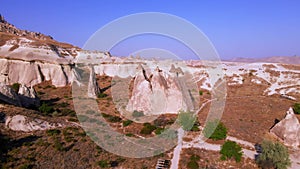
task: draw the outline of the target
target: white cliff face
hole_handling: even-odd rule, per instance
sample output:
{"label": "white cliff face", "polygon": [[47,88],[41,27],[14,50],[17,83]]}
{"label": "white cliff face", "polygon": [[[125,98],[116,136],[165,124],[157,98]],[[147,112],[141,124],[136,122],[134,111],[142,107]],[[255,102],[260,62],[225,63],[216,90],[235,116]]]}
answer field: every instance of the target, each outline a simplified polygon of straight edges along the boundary
{"label": "white cliff face", "polygon": [[290,146],[296,147],[300,146],[300,125],[299,121],[295,115],[293,110],[291,107],[287,112],[286,117],[281,121],[274,126],[274,127],[269,131],[275,135],[283,141],[285,145]]}
{"label": "white cliff face", "polygon": [[62,87],[70,84],[74,81],[76,81],[78,77],[76,71],[69,65],[64,65],[48,63],[36,62],[29,62],[17,60],[0,59],[0,82],[5,83],[3,84],[9,85],[14,83],[18,83],[23,84],[27,86],[33,86],[40,83],[45,80],[47,81],[51,80],[53,85],[57,87]]}
{"label": "white cliff face", "polygon": [[62,127],[63,125],[59,123],[49,123],[49,122],[38,119],[32,119],[32,120],[25,116],[21,115],[16,115],[14,116],[10,116],[6,117],[5,122],[5,126],[10,129],[14,131],[32,132],[33,131],[40,130],[44,130],[53,129],[58,127]]}

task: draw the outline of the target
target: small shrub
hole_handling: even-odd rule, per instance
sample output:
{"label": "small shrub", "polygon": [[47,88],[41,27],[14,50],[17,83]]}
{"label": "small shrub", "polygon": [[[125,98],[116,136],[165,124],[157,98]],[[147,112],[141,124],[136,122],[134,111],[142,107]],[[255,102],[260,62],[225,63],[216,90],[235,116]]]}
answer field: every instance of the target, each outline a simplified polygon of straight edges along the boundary
{"label": "small shrub", "polygon": [[45,93],[41,91],[38,91],[37,94],[40,95],[44,95]]}
{"label": "small shrub", "polygon": [[227,134],[227,129],[224,125],[223,123],[219,123],[218,120],[216,120],[214,121],[208,122],[205,126],[204,130],[203,131],[204,136],[207,138],[209,138],[215,140],[221,140],[226,138]]}
{"label": "small shrub", "polygon": [[64,102],[57,104],[58,107],[63,107],[64,108],[70,105],[68,104],[70,103]]}
{"label": "small shrub", "polygon": [[198,160],[199,162],[200,158],[198,155],[193,155],[190,157],[190,161],[188,162],[187,167],[189,169],[199,169]]}
{"label": "small shrub", "polygon": [[152,133],[156,128],[156,126],[152,125],[149,123],[144,123],[144,127],[141,129],[140,133],[143,134],[147,135]]}
{"label": "small shrub", "polygon": [[50,106],[44,102],[43,102],[41,106],[39,107],[39,111],[46,115],[48,115],[54,112],[54,108],[51,106]]}
{"label": "small shrub", "polygon": [[18,93],[20,86],[20,84],[19,83],[15,83],[11,86],[14,91]]}
{"label": "small shrub", "polygon": [[132,116],[136,118],[144,116],[144,113],[141,111],[134,110],[132,114]]}
{"label": "small shrub", "polygon": [[123,127],[129,126],[129,125],[133,123],[133,121],[129,120],[125,120],[127,121],[123,121]]}
{"label": "small shrub", "polygon": [[107,160],[100,160],[102,161],[98,161],[97,163],[100,168],[105,168],[109,167],[109,164]]}
{"label": "small shrub", "polygon": [[125,135],[128,137],[132,137],[135,136],[131,133],[126,133]]}
{"label": "small shrub", "polygon": [[54,144],[54,148],[58,151],[65,151],[65,148],[63,147],[63,143],[59,142],[61,141],[55,140]]}
{"label": "small shrub", "polygon": [[242,153],[243,155],[242,150],[242,148],[235,142],[231,141],[227,141],[222,145],[220,153],[222,156],[221,155],[221,160],[224,160],[234,158],[236,162],[240,162],[241,161]]}
{"label": "small shrub", "polygon": [[293,107],[293,109],[295,113],[296,114],[300,114],[300,103],[295,103]]}
{"label": "small shrub", "polygon": [[292,164],[289,158],[289,154],[288,150],[285,146],[278,142],[267,141],[263,141],[261,145],[262,151],[261,155],[260,153],[256,161],[259,166],[263,168],[268,168],[285,169]]}
{"label": "small shrub", "polygon": [[46,133],[50,136],[58,135],[62,132],[60,130],[54,129],[49,129],[51,130],[47,130]]}
{"label": "small shrub", "polygon": [[191,129],[191,131],[197,132],[195,131],[200,131],[199,127],[200,125],[200,124],[197,120],[197,123],[196,121]]}
{"label": "small shrub", "polygon": [[197,161],[201,160],[199,159],[201,158],[197,155],[192,155],[190,158],[190,160]]}
{"label": "small shrub", "polygon": [[155,131],[156,136],[157,135],[159,135],[165,130],[163,128],[157,128]]}
{"label": "small shrub", "polygon": [[103,93],[99,93],[98,96],[98,98],[104,98],[108,96],[107,94]]}
{"label": "small shrub", "polygon": [[202,96],[203,95],[203,91],[199,91],[199,95]]}
{"label": "small shrub", "polygon": [[188,112],[180,111],[178,117],[179,123],[185,131],[190,131],[192,128],[196,120],[196,119],[195,115],[191,112],[187,111]]}
{"label": "small shrub", "polygon": [[199,169],[199,166],[197,162],[195,161],[189,161],[187,165],[187,168],[190,169]]}
{"label": "small shrub", "polygon": [[114,123],[119,122],[123,121],[122,120],[121,118],[117,116],[113,116],[108,114],[102,113],[102,116],[110,122]]}

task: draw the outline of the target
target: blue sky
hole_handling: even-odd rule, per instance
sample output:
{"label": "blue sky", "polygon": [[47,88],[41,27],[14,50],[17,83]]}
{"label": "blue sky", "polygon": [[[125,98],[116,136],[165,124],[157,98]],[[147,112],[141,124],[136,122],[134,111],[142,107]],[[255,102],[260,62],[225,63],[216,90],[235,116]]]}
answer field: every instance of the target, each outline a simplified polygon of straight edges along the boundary
{"label": "blue sky", "polygon": [[[7,0],[0,3],[0,12],[9,22],[22,29],[36,31],[53,36],[56,40],[73,44],[82,48],[84,44],[93,33],[106,24],[120,17],[131,14],[143,12],[160,12],[172,14],[188,20],[204,32],[214,45],[218,52],[221,58],[225,59],[239,57],[257,57],[280,56],[287,56],[300,55],[300,1],[294,0],[253,0],[201,1],[153,0],[150,1],[132,0],[125,1],[107,0],[88,1],[56,0]],[[152,48],[157,47],[159,38],[146,36],[145,38],[137,37],[135,40],[129,39],[127,43],[115,50],[113,54],[122,55],[126,55],[134,50],[140,50],[146,47]],[[176,42],[171,42],[167,49],[184,57],[184,48],[177,47]]]}

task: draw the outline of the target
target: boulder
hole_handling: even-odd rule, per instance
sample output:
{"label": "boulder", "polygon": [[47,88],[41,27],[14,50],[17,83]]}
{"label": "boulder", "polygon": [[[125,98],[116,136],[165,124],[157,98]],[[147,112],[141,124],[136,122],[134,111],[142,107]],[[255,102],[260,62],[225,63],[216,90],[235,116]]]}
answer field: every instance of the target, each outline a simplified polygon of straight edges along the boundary
{"label": "boulder", "polygon": [[287,113],[284,119],[282,120],[273,127],[271,128],[270,133],[274,134],[275,135],[280,139],[282,140],[285,145],[289,146],[296,147],[300,146],[300,125],[299,121],[294,113],[293,109],[291,107],[287,112]]}
{"label": "boulder", "polygon": [[18,106],[22,106],[22,105],[19,99],[18,95],[13,89],[6,85],[0,82],[0,100],[5,102],[9,104],[12,104]]}

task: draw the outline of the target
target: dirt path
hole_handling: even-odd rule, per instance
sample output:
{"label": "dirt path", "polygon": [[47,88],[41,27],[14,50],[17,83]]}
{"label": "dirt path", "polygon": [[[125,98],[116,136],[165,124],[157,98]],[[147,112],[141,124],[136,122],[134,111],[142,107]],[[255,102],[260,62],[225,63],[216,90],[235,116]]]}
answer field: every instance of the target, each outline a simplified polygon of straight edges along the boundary
{"label": "dirt path", "polygon": [[[196,148],[208,150],[213,151],[220,151],[221,149],[221,145],[219,144],[214,144],[208,143],[204,141],[199,137],[201,136],[195,137],[193,141],[189,142],[183,142],[182,139],[184,135],[184,131],[181,129],[179,129],[178,132],[178,143],[173,152],[173,157],[171,161],[171,165],[170,169],[178,169],[178,166],[180,158],[180,154],[183,148]],[[251,147],[255,147],[254,146],[252,143],[242,140],[238,139],[234,137],[228,136],[227,140],[235,141],[240,144]],[[256,151],[250,150],[243,148],[242,147],[243,155],[243,156],[247,158],[254,159],[255,157]]]}

